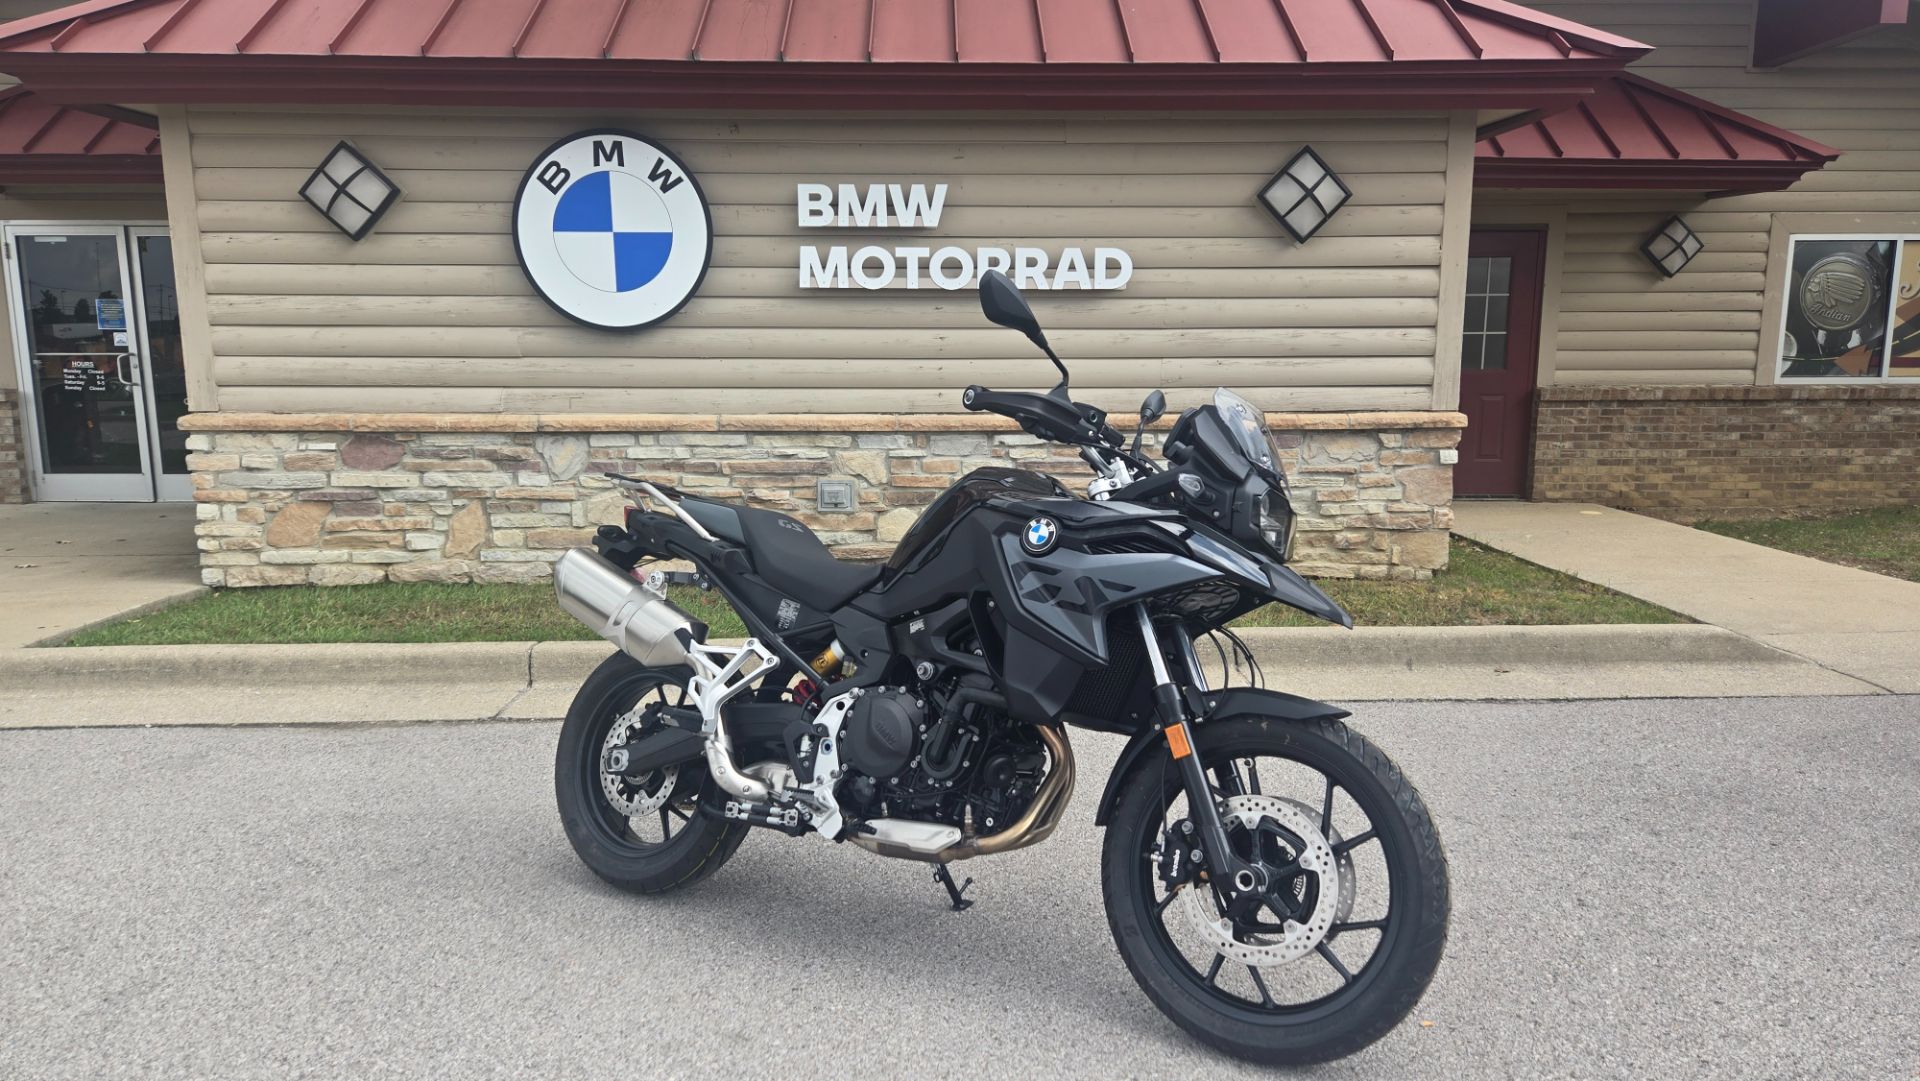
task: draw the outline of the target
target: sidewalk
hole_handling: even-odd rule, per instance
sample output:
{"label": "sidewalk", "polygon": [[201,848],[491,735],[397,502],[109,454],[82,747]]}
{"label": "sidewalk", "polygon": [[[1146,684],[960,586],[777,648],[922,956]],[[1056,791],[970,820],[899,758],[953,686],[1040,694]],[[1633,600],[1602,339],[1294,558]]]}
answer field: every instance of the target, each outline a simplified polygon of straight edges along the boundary
{"label": "sidewalk", "polygon": [[1456,534],[1529,561],[1617,590],[1807,659],[1827,669],[1896,693],[1920,693],[1920,585],[1784,552],[1634,514],[1586,504],[1463,502],[1456,504]]}
{"label": "sidewalk", "polygon": [[0,650],[19,647],[200,592],[193,503],[38,503],[0,507]]}

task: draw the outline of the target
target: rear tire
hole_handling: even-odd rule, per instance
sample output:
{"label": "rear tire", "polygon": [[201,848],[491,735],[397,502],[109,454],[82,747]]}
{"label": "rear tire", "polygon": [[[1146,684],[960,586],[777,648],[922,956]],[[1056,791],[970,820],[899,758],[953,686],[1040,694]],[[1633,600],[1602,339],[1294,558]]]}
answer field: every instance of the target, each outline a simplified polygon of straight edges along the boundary
{"label": "rear tire", "polygon": [[658,809],[663,836],[658,842],[643,838],[603,792],[600,754],[614,723],[641,701],[658,699],[673,705],[691,673],[685,668],[648,668],[617,652],[596,668],[577,693],[561,730],[555,761],[556,798],[563,826],[577,855],[599,877],[617,888],[634,893],[658,893],[690,885],[719,869],[741,844],[749,827],[701,812],[701,804],[717,810],[722,799],[703,759],[679,766],[666,803]]}
{"label": "rear tire", "polygon": [[[1270,1065],[1297,1065],[1328,1061],[1355,1053],[1389,1032],[1413,1009],[1434,975],[1445,946],[1449,909],[1446,860],[1433,823],[1415,788],[1382,751],[1338,721],[1294,722],[1268,718],[1237,718],[1194,725],[1195,748],[1208,771],[1246,759],[1286,759],[1322,773],[1370,818],[1376,834],[1363,843],[1378,845],[1390,888],[1390,919],[1378,933],[1376,952],[1337,990],[1297,1006],[1241,1000],[1224,993],[1185,956],[1162,920],[1180,907],[1172,902],[1155,911],[1160,884],[1148,853],[1156,846],[1170,808],[1185,793],[1164,753],[1146,756],[1123,781],[1103,849],[1103,894],[1112,934],[1124,960],[1140,987],[1171,1020],[1203,1042],[1239,1058]],[[1293,965],[1318,965],[1311,953],[1305,959],[1262,969],[1269,981],[1283,979]],[[1201,882],[1183,889],[1210,889]]]}

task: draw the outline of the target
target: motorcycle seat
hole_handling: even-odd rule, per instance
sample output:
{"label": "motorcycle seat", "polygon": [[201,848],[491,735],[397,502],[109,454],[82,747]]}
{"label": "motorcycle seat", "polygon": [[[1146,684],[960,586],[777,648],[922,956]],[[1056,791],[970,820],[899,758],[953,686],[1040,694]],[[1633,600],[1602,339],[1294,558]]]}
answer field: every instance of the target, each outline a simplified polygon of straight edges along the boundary
{"label": "motorcycle seat", "polygon": [[817,612],[832,612],[877,581],[885,569],[879,565],[849,563],[838,560],[812,530],[796,519],[783,513],[685,496],[681,506],[714,535],[747,548],[758,575],[770,585]]}

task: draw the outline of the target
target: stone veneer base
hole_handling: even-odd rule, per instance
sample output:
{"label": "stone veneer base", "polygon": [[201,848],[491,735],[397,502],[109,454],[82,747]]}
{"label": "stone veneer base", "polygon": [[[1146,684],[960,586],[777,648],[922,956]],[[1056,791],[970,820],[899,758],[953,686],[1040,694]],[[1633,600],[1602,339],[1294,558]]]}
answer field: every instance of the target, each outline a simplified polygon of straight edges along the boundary
{"label": "stone veneer base", "polygon": [[20,415],[20,397],[17,391],[10,389],[0,389],[0,505],[26,503],[28,498],[27,490],[23,419]]}
{"label": "stone veneer base", "polygon": [[1538,399],[1532,489],[1534,499],[1588,502],[1679,517],[1734,513],[1813,512],[1920,502],[1920,386],[1879,384],[1868,386],[1823,385],[1542,388]]}
{"label": "stone veneer base", "polygon": [[[517,582],[544,579],[561,551],[587,542],[595,525],[619,522],[629,498],[605,479],[607,471],[650,476],[684,489],[795,514],[845,558],[883,558],[927,504],[964,472],[988,464],[1052,472],[1075,490],[1085,487],[1086,466],[1064,448],[1041,443],[994,416],[860,414],[692,415],[301,414],[209,413],[184,417],[199,518],[197,532],[204,583],[220,587],[363,584],[382,581]],[[1446,564],[1452,490],[1451,463],[1464,419],[1455,412],[1270,414],[1301,515],[1294,566],[1309,575],[1422,579]],[[857,505],[848,512],[819,512],[815,484],[824,478],[853,481]]]}

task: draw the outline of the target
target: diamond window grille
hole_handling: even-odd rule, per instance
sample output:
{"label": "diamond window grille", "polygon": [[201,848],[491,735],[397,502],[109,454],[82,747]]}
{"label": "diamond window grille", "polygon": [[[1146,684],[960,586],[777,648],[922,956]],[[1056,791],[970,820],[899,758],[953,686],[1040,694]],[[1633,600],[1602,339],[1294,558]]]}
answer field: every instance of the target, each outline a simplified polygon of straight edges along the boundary
{"label": "diamond window grille", "polygon": [[1309,145],[1296,153],[1269,181],[1259,192],[1259,200],[1297,243],[1304,243],[1317,233],[1351,198],[1352,192],[1335,172]]}
{"label": "diamond window grille", "polygon": [[398,187],[382,172],[343,140],[328,155],[301,188],[301,197],[353,240],[358,241],[369,232],[400,194]]}
{"label": "diamond window grille", "polygon": [[1688,265],[1706,246],[1681,217],[1675,216],[1662,225],[1642,246],[1642,252],[1666,278],[1672,278]]}

